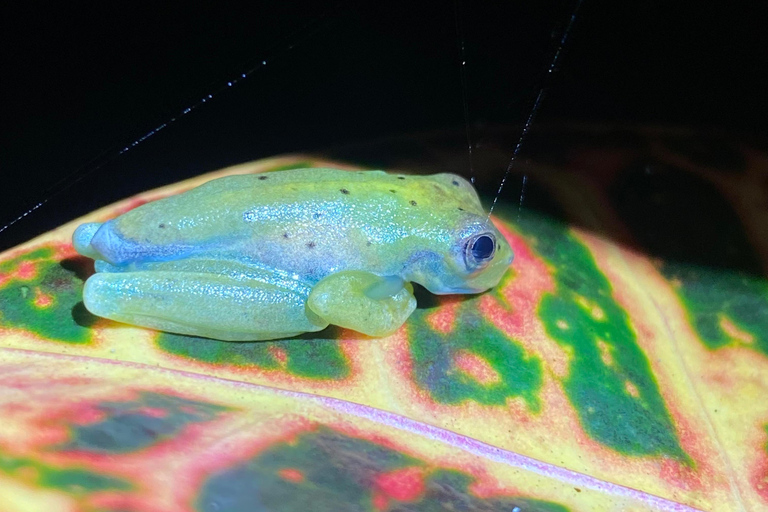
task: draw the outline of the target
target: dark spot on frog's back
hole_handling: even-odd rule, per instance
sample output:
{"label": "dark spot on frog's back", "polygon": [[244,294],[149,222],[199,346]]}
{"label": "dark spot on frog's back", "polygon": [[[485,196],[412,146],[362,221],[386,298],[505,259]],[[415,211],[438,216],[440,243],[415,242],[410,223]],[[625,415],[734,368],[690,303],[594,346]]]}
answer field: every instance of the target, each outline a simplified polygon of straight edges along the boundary
{"label": "dark spot on frog's back", "polygon": [[417,202],[415,200],[412,200],[408,202],[413,206],[417,206]]}
{"label": "dark spot on frog's back", "polygon": [[407,178],[404,176],[398,176],[397,179],[401,180],[405,180]]}
{"label": "dark spot on frog's back", "polygon": [[459,186],[459,182],[456,180],[452,180],[452,184],[455,186]]}
{"label": "dark spot on frog's back", "polygon": [[258,177],[259,180],[264,180],[268,179],[268,176],[263,176],[263,175]]}
{"label": "dark spot on frog's back", "polygon": [[350,194],[350,191],[348,189],[344,188],[343,188],[339,190],[341,193],[346,195]]}
{"label": "dark spot on frog's back", "polygon": [[308,249],[314,249],[316,246],[316,242],[312,241],[311,241],[306,244],[306,245]]}
{"label": "dark spot on frog's back", "polygon": [[158,228],[162,229],[166,227],[167,226],[163,223],[162,223],[158,225]]}
{"label": "dark spot on frog's back", "polygon": [[394,193],[396,193],[396,190],[392,189],[390,189],[389,192]]}

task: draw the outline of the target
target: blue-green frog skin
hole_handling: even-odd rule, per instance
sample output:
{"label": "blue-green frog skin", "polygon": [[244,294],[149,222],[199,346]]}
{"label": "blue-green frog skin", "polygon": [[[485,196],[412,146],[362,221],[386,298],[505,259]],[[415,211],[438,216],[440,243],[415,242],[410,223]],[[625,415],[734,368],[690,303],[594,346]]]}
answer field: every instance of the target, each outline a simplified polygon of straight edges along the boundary
{"label": "blue-green frog skin", "polygon": [[395,333],[417,306],[411,283],[418,283],[434,294],[479,293],[497,285],[514,258],[509,244],[490,222],[472,185],[453,173],[422,176],[317,168],[285,170],[252,175],[236,175],[215,179],[185,193],[150,202],[106,222],[81,224],[72,237],[77,252],[95,260],[96,273],[87,280],[83,294],[85,307],[95,315],[130,324],[166,331],[232,341],[277,339],[320,330],[332,324],[377,337]]}

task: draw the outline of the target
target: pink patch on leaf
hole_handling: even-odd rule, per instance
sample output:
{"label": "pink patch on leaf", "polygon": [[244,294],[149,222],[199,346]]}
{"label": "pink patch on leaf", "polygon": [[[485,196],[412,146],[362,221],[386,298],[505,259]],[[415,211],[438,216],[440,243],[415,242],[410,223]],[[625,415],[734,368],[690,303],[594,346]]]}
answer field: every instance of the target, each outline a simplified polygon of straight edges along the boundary
{"label": "pink patch on leaf", "polygon": [[372,504],[374,509],[378,511],[383,511],[387,509],[389,504],[389,500],[383,493],[376,491],[373,495],[372,500]]}
{"label": "pink patch on leaf", "polygon": [[453,361],[455,366],[463,373],[469,376],[482,385],[490,385],[500,383],[502,379],[496,370],[483,358],[469,351],[461,350],[455,354]]}
{"label": "pink patch on leaf", "polygon": [[[167,409],[156,407],[140,407],[137,412],[141,413],[141,414],[149,417],[158,418],[163,418],[169,416],[169,412]],[[190,411],[197,412],[192,408],[188,408],[192,410]]]}
{"label": "pink patch on leaf", "polygon": [[433,313],[426,318],[426,321],[432,329],[440,333],[445,334],[451,332],[454,328],[458,308],[461,302],[460,298],[453,298],[441,301],[440,307]]}
{"label": "pink patch on leaf", "polygon": [[33,279],[36,275],[36,265],[29,261],[22,261],[18,266],[15,273],[15,277],[20,280],[29,280]]}
{"label": "pink patch on leaf", "polygon": [[53,297],[43,292],[38,288],[35,288],[35,294],[34,305],[39,308],[46,308],[52,305],[54,301]]}
{"label": "pink patch on leaf", "polygon": [[374,484],[378,492],[389,498],[400,501],[413,501],[419,498],[424,492],[424,469],[417,467],[410,467],[381,474],[375,478]]}
{"label": "pink patch on leaf", "polygon": [[115,209],[110,215],[110,218],[116,217],[121,215],[140,206],[150,201],[143,199],[138,199],[134,198],[130,199],[124,204]]}
{"label": "pink patch on leaf", "polygon": [[285,367],[287,363],[288,358],[287,351],[283,348],[276,345],[270,345],[268,349],[269,353],[276,359],[278,363],[281,367]]}
{"label": "pink patch on leaf", "polygon": [[752,478],[750,480],[756,492],[764,502],[768,503],[768,461],[763,461],[753,472]]}
{"label": "pink patch on leaf", "polygon": [[304,474],[300,470],[293,468],[285,468],[287,469],[282,469],[278,471],[278,475],[282,478],[288,481],[296,483],[304,481]]}

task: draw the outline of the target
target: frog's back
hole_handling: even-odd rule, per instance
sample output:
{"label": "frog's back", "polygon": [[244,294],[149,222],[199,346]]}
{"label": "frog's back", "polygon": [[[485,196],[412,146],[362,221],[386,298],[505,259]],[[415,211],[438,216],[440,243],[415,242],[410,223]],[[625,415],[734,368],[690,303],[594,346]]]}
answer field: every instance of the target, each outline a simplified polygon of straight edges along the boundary
{"label": "frog's back", "polygon": [[[249,213],[270,209],[269,220],[292,215],[297,218],[311,209],[329,210],[340,205],[356,209],[356,214],[363,215],[373,205],[386,207],[399,223],[422,217],[438,215],[447,222],[459,212],[468,212],[482,216],[483,210],[474,188],[463,178],[450,174],[419,176],[387,173],[383,171],[350,171],[322,168],[284,170],[254,175],[236,175],[213,180],[182,194],[144,205],[125,214],[116,220],[121,231],[127,234],[149,228],[154,234],[149,239],[171,238],[176,230],[194,238],[207,237],[217,232],[235,232],[246,227],[242,222],[249,219]],[[208,225],[212,231],[208,234],[199,228]],[[251,215],[250,221],[257,220]]]}
{"label": "frog's back", "polygon": [[209,198],[216,197],[225,205],[256,206],[286,202],[312,202],[334,200],[345,194],[347,200],[358,199],[369,200],[373,196],[388,197],[413,206],[414,202],[423,206],[441,209],[448,206],[482,213],[482,208],[474,188],[462,177],[447,173],[424,176],[388,173],[380,170],[364,171],[350,171],[328,168],[303,168],[269,172],[256,175],[235,175],[213,180],[187,193]]}
{"label": "frog's back", "polygon": [[143,205],[110,222],[95,240],[102,254],[113,263],[158,259],[191,254],[219,253],[223,250],[247,254],[253,259],[272,264],[295,254],[311,253],[312,257],[303,255],[309,267],[321,259],[323,267],[333,268],[344,265],[366,252],[366,261],[391,260],[393,254],[402,255],[413,250],[401,241],[430,232],[433,237],[446,238],[467,222],[468,217],[485,216],[474,187],[461,177],[449,174],[418,176],[372,171],[350,171],[320,168],[309,168],[278,171],[254,175],[235,175],[213,180],[187,192]]}

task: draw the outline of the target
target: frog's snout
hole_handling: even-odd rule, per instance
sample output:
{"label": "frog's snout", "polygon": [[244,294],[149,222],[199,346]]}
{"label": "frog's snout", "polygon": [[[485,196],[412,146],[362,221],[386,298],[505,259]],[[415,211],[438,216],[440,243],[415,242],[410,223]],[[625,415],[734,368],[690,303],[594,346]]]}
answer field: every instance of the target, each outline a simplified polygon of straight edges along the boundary
{"label": "frog's snout", "polygon": [[94,236],[103,223],[85,223],[77,227],[73,234],[72,240],[75,250],[82,255],[94,259],[98,259],[99,253],[91,244]]}
{"label": "frog's snout", "polygon": [[89,223],[83,224],[77,228],[73,235],[73,244],[78,253],[89,258],[104,260],[113,264],[121,264],[132,255],[132,248],[135,253],[135,247],[120,236],[115,230],[111,222],[105,223]]}

